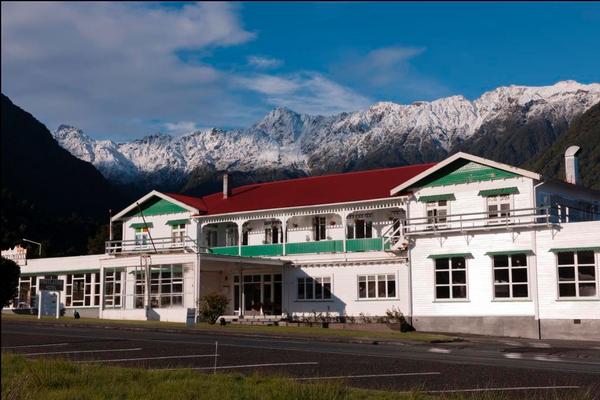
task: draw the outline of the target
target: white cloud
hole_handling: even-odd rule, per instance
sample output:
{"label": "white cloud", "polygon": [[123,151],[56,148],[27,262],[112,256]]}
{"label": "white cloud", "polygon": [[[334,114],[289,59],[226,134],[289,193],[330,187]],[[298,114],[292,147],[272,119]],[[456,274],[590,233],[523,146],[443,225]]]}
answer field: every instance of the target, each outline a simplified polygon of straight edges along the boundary
{"label": "white cloud", "polygon": [[217,47],[238,45],[253,39],[255,34],[244,29],[238,15],[237,6],[226,3],[208,3],[188,4],[181,7],[158,7],[141,3],[90,3],[2,2],[2,87],[5,94],[52,127],[68,122],[102,135],[140,135],[149,128],[139,121],[158,120],[187,120],[191,117],[211,125],[226,124],[230,119],[229,111],[235,103],[235,113],[249,113],[245,106],[237,104],[235,95],[226,91],[226,74],[203,62],[187,63],[177,56],[178,51],[199,51]]}
{"label": "white cloud", "polygon": [[264,95],[263,100],[273,106],[282,106],[287,107],[298,112],[319,115],[329,115],[347,111],[351,111],[367,107],[372,101],[348,88],[341,85],[329,79],[318,73],[310,72],[306,72],[283,76],[259,75],[238,79],[239,83],[249,89]]}
{"label": "white cloud", "polygon": [[264,69],[276,68],[282,65],[283,61],[279,59],[253,55],[247,57],[248,64],[252,66],[257,68]]}
{"label": "white cloud", "polygon": [[170,123],[168,122],[164,124],[164,127],[168,133],[175,136],[179,136],[194,132],[203,129],[194,122],[188,121],[178,121],[180,122]]}

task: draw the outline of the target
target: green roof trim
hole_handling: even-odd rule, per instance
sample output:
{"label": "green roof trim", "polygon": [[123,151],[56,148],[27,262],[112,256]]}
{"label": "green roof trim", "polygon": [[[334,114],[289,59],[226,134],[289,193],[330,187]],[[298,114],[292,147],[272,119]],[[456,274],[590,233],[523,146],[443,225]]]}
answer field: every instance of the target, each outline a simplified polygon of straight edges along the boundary
{"label": "green roof trim", "polygon": [[178,219],[176,220],[170,220],[166,222],[166,225],[176,225],[189,224],[191,220],[187,219]]}
{"label": "green roof trim", "polygon": [[472,258],[472,254],[470,253],[450,253],[446,254],[441,254],[431,255],[426,258],[435,259],[450,258],[459,257]]}
{"label": "green roof trim", "polygon": [[484,254],[488,256],[504,255],[525,254],[529,254],[527,255],[534,254],[532,250],[527,249],[525,250],[516,250],[496,251],[491,251]]}
{"label": "green roof trim", "polygon": [[551,252],[555,253],[566,252],[587,251],[599,251],[600,253],[600,246],[592,246],[588,247],[581,247],[561,248],[552,248],[548,251]]}
{"label": "green roof trim", "polygon": [[130,226],[130,228],[134,228],[135,229],[147,227],[148,228],[153,228],[153,223],[151,222],[145,223],[141,222],[143,223],[132,223]]}
{"label": "green roof trim", "polygon": [[448,194],[441,194],[435,195],[423,196],[419,197],[418,201],[421,202],[429,202],[445,200],[456,200],[454,194],[450,193]]}
{"label": "green roof trim", "polygon": [[479,196],[487,197],[492,196],[503,195],[516,194],[520,193],[517,187],[508,187],[506,188],[501,188],[485,190],[481,190],[479,193]]}
{"label": "green roof trim", "polygon": [[[157,197],[153,197],[140,205],[143,215],[146,216],[173,214],[188,212],[188,210],[178,205],[164,199]],[[126,216],[130,217],[133,216],[141,216],[139,208],[135,206]]]}
{"label": "green roof trim", "polygon": [[446,186],[460,184],[466,184],[474,182],[489,181],[501,179],[506,179],[518,177],[519,175],[512,172],[496,168],[466,160],[459,160],[445,167],[422,179],[418,185],[425,187]]}

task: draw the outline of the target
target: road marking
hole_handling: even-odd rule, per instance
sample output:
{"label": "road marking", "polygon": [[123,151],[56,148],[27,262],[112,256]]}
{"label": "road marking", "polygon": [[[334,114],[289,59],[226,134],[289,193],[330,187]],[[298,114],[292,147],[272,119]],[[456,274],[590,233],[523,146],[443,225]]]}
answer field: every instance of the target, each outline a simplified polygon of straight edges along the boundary
{"label": "road marking", "polygon": [[[423,393],[449,393],[472,392],[498,391],[507,391],[530,390],[539,390],[562,389],[579,389],[581,386],[540,386],[538,387],[519,387],[481,388],[467,389],[445,390],[441,390],[423,391]],[[403,393],[412,393],[410,392],[400,392]]]}
{"label": "road marking", "polygon": [[[262,367],[279,366],[302,365],[318,365],[318,362],[293,362],[291,363],[278,363],[258,364],[238,365],[224,366],[220,366],[216,367],[216,369],[228,369],[251,368]],[[186,367],[182,368],[165,368],[153,369],[156,370],[162,370],[166,371],[171,370],[211,370],[215,369],[214,367]]]}
{"label": "road marking", "polygon": [[547,343],[543,343],[529,342],[529,345],[535,348],[550,348],[551,346],[551,345]]}
{"label": "road marking", "polygon": [[67,354],[90,353],[113,352],[137,351],[142,350],[141,348],[129,348],[125,349],[113,349],[91,350],[70,351],[56,352],[33,353],[24,353],[18,355],[27,356],[48,355]]}
{"label": "road marking", "polygon": [[363,378],[386,377],[408,376],[431,375],[440,375],[440,372],[418,372],[416,373],[404,373],[382,374],[358,375],[336,376],[315,377],[311,377],[291,378],[294,380],[319,380],[340,379]]}
{"label": "road marking", "polygon": [[58,343],[56,344],[49,344],[33,345],[29,345],[9,346],[4,346],[0,348],[2,349],[13,349],[22,348],[41,347],[60,346],[65,346],[69,344],[70,343]]}
{"label": "road marking", "polygon": [[451,352],[452,351],[448,349],[438,348],[431,348],[427,351],[433,353],[440,353],[447,354]]}
{"label": "road marking", "polygon": [[520,359],[522,358],[522,354],[520,353],[505,353],[504,356],[505,358],[514,359]]}
{"label": "road marking", "polygon": [[121,362],[132,361],[151,360],[170,359],[179,358],[177,359],[184,358],[192,358],[211,357],[215,357],[215,354],[210,354],[206,355],[188,355],[166,356],[149,357],[139,358],[116,359],[100,360],[86,360],[74,361],[80,363],[91,363],[112,362]]}

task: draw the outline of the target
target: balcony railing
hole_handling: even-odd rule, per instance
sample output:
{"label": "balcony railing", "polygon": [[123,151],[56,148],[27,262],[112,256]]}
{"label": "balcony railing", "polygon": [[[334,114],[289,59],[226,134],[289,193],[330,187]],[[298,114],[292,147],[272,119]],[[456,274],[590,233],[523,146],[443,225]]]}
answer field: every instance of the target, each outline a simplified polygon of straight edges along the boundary
{"label": "balcony railing", "polygon": [[548,226],[555,225],[560,223],[560,217],[554,208],[548,206],[535,208],[513,209],[449,215],[441,217],[439,216],[434,216],[411,218],[404,221],[404,236],[417,235],[425,235],[440,232],[484,230],[504,230],[517,227],[525,227],[544,224]]}
{"label": "balcony railing", "polygon": [[[187,237],[179,238],[165,237],[141,240],[119,240],[107,241],[105,246],[106,254],[122,254],[141,253],[164,252],[191,252],[195,253],[199,251],[196,241],[186,236]],[[200,251],[206,251],[206,249],[200,249]]]}

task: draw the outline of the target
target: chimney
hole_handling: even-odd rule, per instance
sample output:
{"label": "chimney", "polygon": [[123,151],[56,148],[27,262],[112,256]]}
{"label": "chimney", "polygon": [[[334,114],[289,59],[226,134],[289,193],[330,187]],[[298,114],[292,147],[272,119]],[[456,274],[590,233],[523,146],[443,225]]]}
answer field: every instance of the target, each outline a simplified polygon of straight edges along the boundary
{"label": "chimney", "polygon": [[576,146],[570,146],[565,153],[565,177],[567,182],[571,184],[578,185],[580,184],[579,168],[577,155],[580,151],[580,147]]}
{"label": "chimney", "polygon": [[231,191],[229,185],[228,173],[224,173],[223,176],[223,199],[227,199],[231,194]]}

